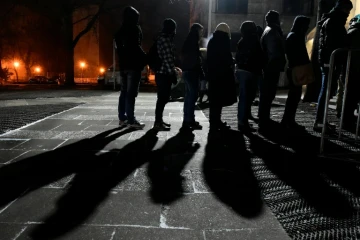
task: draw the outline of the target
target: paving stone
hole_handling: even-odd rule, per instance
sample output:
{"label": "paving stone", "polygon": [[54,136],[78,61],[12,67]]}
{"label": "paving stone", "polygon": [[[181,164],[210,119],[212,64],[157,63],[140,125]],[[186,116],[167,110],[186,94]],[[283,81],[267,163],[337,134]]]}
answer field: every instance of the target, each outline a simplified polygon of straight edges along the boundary
{"label": "paving stone", "polygon": [[261,239],[272,240],[290,240],[290,239],[283,229],[279,228],[275,229],[257,228],[255,229],[250,229],[228,230],[224,230],[216,231],[206,230],[205,233],[206,240],[232,240],[236,239],[247,240],[257,240]]}
{"label": "paving stone", "polygon": [[206,194],[190,194],[171,205],[166,217],[166,225],[173,227],[180,227],[202,229],[231,229],[254,228],[278,228],[280,227],[275,218],[269,210],[265,208],[262,214],[256,218],[248,219],[240,216],[229,207],[220,202],[213,194],[204,193]]}
{"label": "paving stone", "polygon": [[43,188],[65,188],[68,183],[73,179],[74,175],[73,173],[72,175],[65,177],[46,186]]}
{"label": "paving stone", "polygon": [[[81,123],[81,125],[90,125],[95,126],[93,125],[100,126],[105,126],[112,122],[113,121],[115,120],[82,120]],[[117,119],[118,118],[114,119],[117,120]]]}
{"label": "paving stone", "polygon": [[[62,234],[58,237],[55,238],[58,240],[88,240],[92,239],[101,240],[111,240],[116,230],[112,227],[82,226],[75,229],[71,229],[71,231]],[[50,228],[44,225],[40,225],[36,226],[28,226],[26,229],[16,240],[21,240],[44,239],[53,239],[54,234],[53,229],[60,229],[61,232],[61,226],[50,226],[53,228]],[[34,232],[38,233],[37,234],[35,239]]]}
{"label": "paving stone", "polygon": [[41,123],[37,123],[33,125],[27,126],[29,127],[24,128],[24,130],[31,130],[40,131],[38,130],[45,131],[49,131],[62,125],[62,124],[57,123],[55,124],[47,122],[39,122]]}
{"label": "paving stone", "polygon": [[101,120],[105,121],[106,120],[110,122],[110,121],[118,119],[118,115],[80,115],[75,119],[82,120],[96,120],[100,121]]}
{"label": "paving stone", "polygon": [[32,139],[16,147],[16,150],[51,150],[55,148],[59,145],[64,142],[64,140],[56,139]]}
{"label": "paving stone", "polygon": [[72,120],[76,120],[76,118],[77,118],[81,115],[73,115],[65,113],[60,113],[62,114],[53,115],[55,116],[50,117],[50,119],[57,119]]}
{"label": "paving stone", "polygon": [[159,228],[155,229],[139,228],[125,228],[121,227],[116,229],[116,232],[113,240],[147,240],[151,239],[162,240],[191,240],[204,240],[203,233],[200,231],[189,230],[167,229],[163,229]]}
{"label": "paving stone", "polygon": [[[25,160],[25,161],[30,158],[37,156],[44,153],[49,152],[46,150],[28,150],[23,154],[22,154],[15,158],[10,162],[8,163],[12,163],[21,161]],[[19,151],[23,151],[24,153],[24,150],[17,150]]]}
{"label": "paving stone", "polygon": [[60,133],[56,131],[42,131],[24,130],[18,130],[4,135],[4,137],[8,138],[25,139],[50,139]]}
{"label": "paving stone", "polygon": [[118,123],[117,125],[111,125],[107,126],[103,125],[93,125],[86,127],[87,128],[83,131],[91,131],[102,132],[106,131],[119,129]]}
{"label": "paving stone", "polygon": [[59,131],[81,131],[87,128],[89,126],[83,125],[68,125],[64,124],[60,126],[54,129],[54,130]]}
{"label": "paving stone", "polygon": [[62,140],[71,139],[78,139],[91,138],[97,135],[100,132],[90,131],[64,131],[53,137],[52,136],[52,140],[59,139],[64,139]]}
{"label": "paving stone", "polygon": [[203,174],[201,169],[193,169],[192,168],[191,173],[193,184],[195,194],[196,193],[207,193],[212,192],[208,185],[207,185]]}
{"label": "paving stone", "polygon": [[26,226],[16,225],[1,223],[0,224],[0,239],[3,240],[15,240],[19,239],[18,236],[20,236],[27,227]]}
{"label": "paving stone", "polygon": [[23,143],[28,140],[15,140],[1,139],[0,137],[0,149],[7,150],[11,149]]}
{"label": "paving stone", "polygon": [[0,150],[0,163],[6,163],[21,155],[25,153],[27,151],[21,150]]}

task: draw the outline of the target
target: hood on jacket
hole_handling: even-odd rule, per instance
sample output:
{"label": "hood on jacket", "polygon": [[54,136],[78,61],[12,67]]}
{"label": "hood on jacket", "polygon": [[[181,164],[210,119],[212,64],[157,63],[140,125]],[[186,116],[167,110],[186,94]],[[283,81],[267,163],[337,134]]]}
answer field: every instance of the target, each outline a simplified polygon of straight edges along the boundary
{"label": "hood on jacket", "polygon": [[273,24],[281,25],[280,24],[280,15],[277,11],[271,10],[266,14],[265,19],[268,25]]}
{"label": "hood on jacket", "polygon": [[310,18],[309,18],[305,16],[297,16],[294,21],[291,31],[292,32],[300,34],[306,34],[307,30],[308,31],[310,24]]}
{"label": "hood on jacket", "polygon": [[134,8],[130,6],[129,6],[124,9],[123,18],[124,25],[138,25],[140,16],[140,13]]}
{"label": "hood on jacket", "polygon": [[215,34],[216,32],[220,33],[218,32],[226,33],[229,37],[231,40],[231,36],[230,27],[225,23],[221,23],[219,24],[218,24],[215,30]]}
{"label": "hood on jacket", "polygon": [[244,37],[252,36],[253,35],[257,35],[258,33],[256,24],[252,21],[246,21],[242,23],[240,29],[241,35]]}

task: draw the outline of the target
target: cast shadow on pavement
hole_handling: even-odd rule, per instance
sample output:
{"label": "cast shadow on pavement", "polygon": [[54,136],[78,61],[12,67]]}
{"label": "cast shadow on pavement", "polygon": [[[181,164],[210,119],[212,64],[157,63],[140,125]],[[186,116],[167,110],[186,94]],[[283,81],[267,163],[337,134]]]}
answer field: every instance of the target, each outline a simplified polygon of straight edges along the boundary
{"label": "cast shadow on pavement", "polygon": [[[292,131],[283,129],[278,123],[274,123],[270,131],[260,133],[264,138],[255,134],[248,135],[250,142],[250,148],[254,155],[262,159],[269,170],[279,179],[296,191],[299,195],[302,198],[319,212],[327,216],[337,218],[347,218],[352,216],[356,210],[344,192],[331,185],[330,182],[337,184],[350,191],[359,198],[360,192],[357,184],[360,182],[360,172],[356,164],[332,160],[328,158],[320,158],[318,155],[320,144],[320,138],[310,134],[305,130]],[[343,147],[326,140],[327,148],[332,153],[337,153],[346,151]]]}
{"label": "cast shadow on pavement", "polygon": [[184,185],[186,179],[181,174],[184,168],[200,147],[200,143],[194,143],[195,134],[191,130],[182,128],[175,136],[171,138],[163,145],[161,149],[154,150],[148,168],[148,176],[151,182],[150,195],[154,203],[170,204],[183,196],[187,189]]}
{"label": "cast shadow on pavement", "polygon": [[210,135],[208,139],[208,143],[206,147],[205,156],[203,164],[203,172],[206,183],[210,189],[216,196],[221,201],[229,206],[238,214],[247,218],[254,218],[262,213],[263,207],[263,203],[259,186],[253,172],[249,152],[247,151],[244,137],[239,131],[229,130],[218,136],[213,137]]}
{"label": "cast shadow on pavement", "polygon": [[[107,199],[110,193],[118,184],[122,182],[134,171],[148,161],[148,157],[158,140],[157,132],[153,130],[149,130],[144,136],[128,144],[121,149],[112,149],[112,151],[98,155],[89,156],[85,156],[86,166],[76,172],[76,175],[70,183],[65,194],[56,202],[56,208],[54,212],[42,221],[46,224],[36,226],[30,233],[32,239],[53,239],[63,235],[71,231],[79,226],[92,215],[95,210],[103,201]],[[114,155],[113,152],[119,150],[118,154]]]}

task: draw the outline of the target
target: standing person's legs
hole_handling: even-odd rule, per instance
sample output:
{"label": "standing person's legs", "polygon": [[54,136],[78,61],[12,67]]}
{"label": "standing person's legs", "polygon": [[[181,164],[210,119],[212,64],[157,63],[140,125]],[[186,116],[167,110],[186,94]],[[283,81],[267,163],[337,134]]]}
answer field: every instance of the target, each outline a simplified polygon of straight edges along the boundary
{"label": "standing person's legs", "polygon": [[138,94],[141,77],[141,72],[139,71],[130,71],[128,72],[127,83],[127,91],[126,108],[126,112],[128,120],[129,125],[132,127],[141,129],[146,125],[137,121],[134,115],[136,98]]}
{"label": "standing person's legs", "polygon": [[264,77],[263,82],[261,85],[260,94],[259,115],[259,124],[263,126],[270,122],[270,115],[271,105],[273,101],[275,98],[280,75],[280,72],[276,72],[266,71],[264,73]]}
{"label": "standing person's legs", "polygon": [[239,86],[240,90],[238,108],[238,125],[241,129],[250,127],[249,126],[248,119],[249,119],[249,115],[251,112],[251,106],[252,102],[251,102],[253,91],[254,80],[255,82],[254,76],[252,73],[245,71],[238,71],[237,73],[239,81]]}
{"label": "standing person's legs", "polygon": [[221,116],[222,108],[219,104],[215,103],[211,103],[211,99],[210,101],[210,111],[209,115],[210,115],[209,119],[210,125],[210,130],[213,131],[219,130],[221,127],[222,122],[221,121]]}
{"label": "standing person's legs", "polygon": [[163,118],[163,114],[165,106],[169,101],[171,92],[171,85],[172,83],[170,77],[166,75],[160,74],[156,74],[155,80],[157,85],[157,100],[155,114],[155,123],[154,127],[159,130],[168,130],[170,126],[170,124],[164,123]]}
{"label": "standing person's legs", "polygon": [[184,79],[186,92],[184,104],[184,126],[201,129],[200,128],[202,127],[197,123],[195,121],[195,107],[198,94],[199,90],[199,74],[196,72],[185,72],[183,73]]}
{"label": "standing person's legs", "polygon": [[120,97],[119,95],[118,111],[119,125],[122,126],[126,124],[127,117],[126,114],[126,109],[127,91],[128,85],[127,76],[127,72],[125,71],[121,71],[120,73],[121,79],[121,83],[120,81],[121,86]]}
{"label": "standing person's legs", "polygon": [[296,112],[298,107],[298,105],[301,99],[302,91],[302,86],[295,86],[292,80],[292,70],[288,68],[287,72],[287,76],[289,81],[289,90],[284,113],[283,117],[282,122],[287,127],[297,127],[297,125],[295,121]]}

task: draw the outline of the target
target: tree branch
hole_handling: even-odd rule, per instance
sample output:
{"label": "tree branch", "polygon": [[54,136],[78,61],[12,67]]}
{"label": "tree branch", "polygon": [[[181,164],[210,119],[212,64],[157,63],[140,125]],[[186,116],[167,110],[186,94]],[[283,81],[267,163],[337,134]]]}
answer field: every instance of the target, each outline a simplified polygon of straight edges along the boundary
{"label": "tree branch", "polygon": [[88,23],[86,27],[75,37],[72,44],[72,45],[74,49],[76,45],[81,38],[82,37],[91,30],[91,29],[98,19],[99,15],[101,14],[103,10],[103,6],[104,6],[107,0],[103,0],[99,6],[99,8],[97,12]]}
{"label": "tree branch", "polygon": [[89,15],[74,22],[73,21],[73,25],[77,24],[92,17],[93,17],[95,16],[91,14]]}

